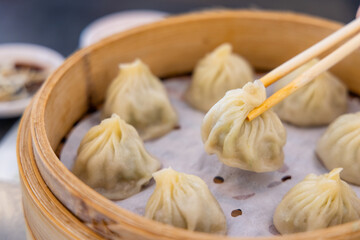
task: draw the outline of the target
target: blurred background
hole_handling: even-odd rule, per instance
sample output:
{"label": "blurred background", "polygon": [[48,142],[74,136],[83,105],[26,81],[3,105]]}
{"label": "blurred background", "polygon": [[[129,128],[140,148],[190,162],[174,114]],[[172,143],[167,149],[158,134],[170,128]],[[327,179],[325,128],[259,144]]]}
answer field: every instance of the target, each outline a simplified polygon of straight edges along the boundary
{"label": "blurred background", "polygon": [[[66,57],[78,49],[80,33],[91,22],[105,15],[121,11],[134,10],[140,9],[164,11],[170,14],[176,14],[205,9],[224,8],[248,8],[253,9],[290,11],[314,15],[345,23],[353,19],[360,1],[358,0],[300,0],[231,0],[134,0],[130,1],[120,0],[33,0],[0,0],[0,43],[19,42],[33,43],[45,46],[54,49]],[[18,118],[11,118],[6,120],[0,119],[0,140]]]}
{"label": "blurred background", "polygon": [[[360,2],[359,0],[259,0],[157,0],[133,0],[129,1],[117,0],[0,0],[0,44],[18,42],[38,44],[55,50],[65,57],[70,55],[79,48],[79,38],[85,27],[95,20],[106,15],[118,12],[132,10],[154,10],[164,12],[171,15],[206,9],[225,9],[244,8],[256,10],[271,10],[288,11],[309,14],[345,23],[351,21],[354,17]],[[0,118],[0,239],[25,239],[24,224],[21,211],[21,198],[19,186],[17,181],[13,182],[2,180],[2,173],[11,171],[4,167],[4,163],[12,162],[12,171],[17,172],[16,165],[15,149],[17,125],[13,126],[19,119],[18,116],[13,118]]]}
{"label": "blurred background", "polygon": [[69,55],[77,48],[79,36],[82,30],[91,22],[98,18],[111,13],[134,9],[147,9],[164,11],[172,14],[176,14],[203,9],[220,8],[243,8],[291,11],[314,15],[342,22],[349,22],[355,15],[359,0],[258,0],[134,0],[130,1],[120,0],[36,0],[0,0],[0,43],[9,42],[27,42],[39,44],[52,48],[56,50],[65,56]]}

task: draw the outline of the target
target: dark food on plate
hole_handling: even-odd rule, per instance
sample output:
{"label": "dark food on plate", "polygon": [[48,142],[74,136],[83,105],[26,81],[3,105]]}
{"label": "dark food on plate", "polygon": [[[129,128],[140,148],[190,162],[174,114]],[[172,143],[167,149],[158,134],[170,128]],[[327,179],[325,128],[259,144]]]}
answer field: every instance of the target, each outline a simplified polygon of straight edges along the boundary
{"label": "dark food on plate", "polygon": [[0,101],[9,101],[27,97],[33,94],[37,91],[48,76],[48,71],[44,67],[34,63],[24,62],[19,61],[12,64],[6,64],[0,65]]}

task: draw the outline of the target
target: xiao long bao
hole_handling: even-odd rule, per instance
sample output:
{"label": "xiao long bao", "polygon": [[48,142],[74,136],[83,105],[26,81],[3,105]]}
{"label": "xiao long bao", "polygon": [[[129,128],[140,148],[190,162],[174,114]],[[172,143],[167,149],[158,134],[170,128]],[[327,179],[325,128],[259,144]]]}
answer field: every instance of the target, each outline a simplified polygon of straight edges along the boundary
{"label": "xiao long bao", "polygon": [[108,89],[102,114],[103,118],[109,117],[114,113],[118,114],[125,121],[135,127],[142,139],[145,140],[153,139],[164,135],[176,127],[178,123],[178,118],[174,109],[171,105],[164,87],[159,79],[151,73],[150,68],[138,59],[131,63],[119,65],[119,74],[110,85]]}
{"label": "xiao long bao", "polygon": [[196,176],[177,172],[169,167],[168,169],[164,169],[153,174],[156,184],[156,188],[146,204],[145,217],[167,224],[177,227],[195,231],[219,234],[226,234],[227,229],[225,216],[219,204],[212,194],[203,180]]}
{"label": "xiao long bao", "polygon": [[339,167],[343,168],[341,174],[341,178],[349,182],[360,185],[360,116],[360,112],[357,113],[345,114],[336,119],[328,128],[325,133],[320,139],[317,145],[316,151],[318,156],[326,167],[328,169]]}
{"label": "xiao long bao", "polygon": [[[329,72],[324,72],[308,84],[286,98],[274,107],[274,111],[278,114],[281,120],[285,121],[298,126],[316,126],[329,124],[337,117],[346,112],[347,108],[347,90],[344,84],[335,76]],[[314,59],[300,67],[288,75],[278,81],[275,85],[275,90],[279,90],[298,76],[317,63],[320,60]]]}
{"label": "xiao long bao", "polygon": [[152,173],[156,171],[160,168],[160,162],[149,154],[145,149],[143,143],[134,127],[128,124],[115,114],[112,117],[104,120],[98,125],[91,128],[84,137],[81,142],[76,160],[72,172],[88,185],[107,198],[115,200],[124,199],[129,197],[139,192],[144,184],[148,183],[152,176]]}
{"label": "xiao long bao", "polygon": [[239,88],[243,87],[247,82],[253,81],[254,74],[252,68],[246,60],[240,56],[232,52],[232,46],[226,42],[218,47],[200,61],[195,68],[191,84],[188,89],[185,96],[188,103],[195,108],[200,110],[206,112],[218,101],[223,97],[228,90]]}
{"label": "xiao long bao", "polygon": [[310,174],[302,181],[296,185],[285,195],[275,212],[273,219],[274,224],[277,230],[282,234],[287,234],[315,230],[354,221],[360,219],[360,200],[348,184],[340,179],[339,173],[341,172],[342,168],[337,168],[326,174],[318,176]]}
{"label": "xiao long bao", "polygon": [[241,89],[232,90],[228,91],[224,97],[212,107],[205,117],[202,124],[202,138],[205,145],[206,152],[210,154],[217,154],[221,162],[229,166],[256,172],[264,172],[273,171],[279,169],[283,164],[284,159],[283,148],[286,142],[286,130],[277,115],[270,109],[250,122],[246,118],[249,112],[264,102],[266,95],[265,88],[261,81],[258,80],[253,83],[248,83]]}

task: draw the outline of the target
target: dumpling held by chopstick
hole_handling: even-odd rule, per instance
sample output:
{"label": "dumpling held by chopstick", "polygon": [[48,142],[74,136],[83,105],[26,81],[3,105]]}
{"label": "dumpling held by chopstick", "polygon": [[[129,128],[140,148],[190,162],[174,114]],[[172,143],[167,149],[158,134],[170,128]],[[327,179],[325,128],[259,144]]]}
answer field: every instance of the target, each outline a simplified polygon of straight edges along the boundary
{"label": "dumpling held by chopstick", "polygon": [[248,83],[241,89],[232,90],[227,92],[225,96],[211,108],[204,118],[202,126],[202,138],[205,145],[206,152],[210,154],[216,154],[223,163],[229,166],[256,172],[264,172],[273,171],[280,168],[283,164],[284,157],[283,152],[283,147],[286,142],[286,131],[277,115],[270,109],[250,122],[246,118],[249,112],[261,104],[265,100],[266,96],[265,88],[259,80],[252,83]]}

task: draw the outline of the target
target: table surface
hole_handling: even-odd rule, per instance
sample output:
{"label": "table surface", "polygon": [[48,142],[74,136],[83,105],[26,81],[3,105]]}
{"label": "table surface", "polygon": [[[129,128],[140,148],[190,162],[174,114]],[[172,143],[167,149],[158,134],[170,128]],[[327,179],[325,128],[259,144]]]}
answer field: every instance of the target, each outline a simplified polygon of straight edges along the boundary
{"label": "table surface", "polygon": [[[306,0],[300,1],[278,0],[199,0],[195,1],[191,0],[172,1],[164,0],[138,0],[130,1],[108,0],[104,1],[92,0],[79,0],[75,1],[65,0],[0,0],[0,43],[19,42],[25,42],[38,44],[53,48],[67,57],[77,49],[80,33],[88,24],[98,18],[111,13],[128,10],[141,9],[159,10],[174,14],[204,9],[221,8],[242,8],[291,11],[315,15],[346,23],[353,20],[360,0]],[[12,173],[17,173],[15,147],[17,126],[8,131],[19,118],[11,118],[9,119],[0,119],[0,168],[0,204],[0,239],[24,239],[25,235],[23,219],[21,213],[20,191],[18,183],[18,177]]]}

